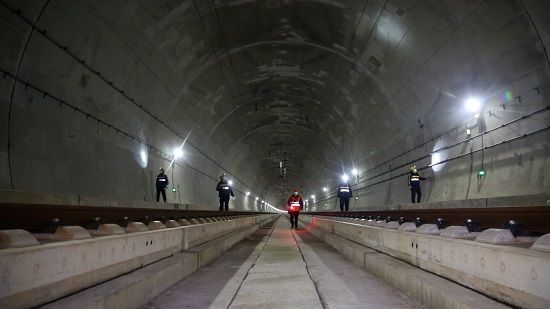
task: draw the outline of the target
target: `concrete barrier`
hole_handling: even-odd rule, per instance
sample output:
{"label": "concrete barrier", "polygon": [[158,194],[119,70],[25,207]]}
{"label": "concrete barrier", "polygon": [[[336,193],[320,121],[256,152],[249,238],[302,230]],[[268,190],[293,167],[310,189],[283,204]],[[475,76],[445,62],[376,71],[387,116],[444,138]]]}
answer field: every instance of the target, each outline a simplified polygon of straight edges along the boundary
{"label": "concrete barrier", "polygon": [[[73,293],[173,255],[198,244],[207,242],[222,235],[248,228],[260,221],[267,220],[276,215],[258,215],[258,216],[198,225],[171,228],[120,235],[107,236],[84,240],[59,242],[30,247],[0,250],[0,273],[2,277],[0,288],[0,308],[26,308],[40,305]],[[210,228],[216,232],[210,233]]]}
{"label": "concrete barrier", "polygon": [[334,248],[357,264],[365,268],[412,297],[417,299],[430,308],[504,308],[507,307],[491,299],[462,286],[425,271],[382,253],[341,237],[309,223],[306,217],[300,220],[308,231]]}
{"label": "concrete barrier", "polygon": [[84,309],[111,308],[138,308],[144,305],[148,300],[153,298],[198,269],[196,254],[182,252],[128,274],[54,302],[44,306],[41,308],[54,308],[58,309],[65,308],[69,309],[78,308]]}
{"label": "concrete barrier", "polygon": [[47,305],[42,308],[65,308],[69,309],[76,308],[138,308],[143,306],[150,300],[203,266],[207,264],[222,254],[232,246],[259,229],[260,225],[273,220],[274,216],[256,216],[257,223],[244,229],[213,239],[198,246],[172,256],[123,276],[93,287]]}
{"label": "concrete barrier", "polygon": [[[493,245],[467,240],[445,238],[438,236],[399,231],[309,216],[301,216],[301,220],[309,226],[318,228],[352,242],[386,254],[440,276],[444,277],[506,303],[527,308],[550,308],[550,253],[517,247]],[[358,258],[351,257],[354,262]]]}

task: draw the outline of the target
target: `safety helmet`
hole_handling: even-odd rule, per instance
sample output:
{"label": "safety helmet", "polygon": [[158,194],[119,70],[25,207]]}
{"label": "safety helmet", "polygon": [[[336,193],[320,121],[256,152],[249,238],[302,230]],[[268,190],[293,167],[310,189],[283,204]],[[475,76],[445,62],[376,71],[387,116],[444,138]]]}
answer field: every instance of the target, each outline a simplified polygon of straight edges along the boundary
{"label": "safety helmet", "polygon": [[416,172],[417,168],[416,169],[416,165],[412,165],[410,168],[411,173],[412,172]]}
{"label": "safety helmet", "polygon": [[164,173],[165,171],[162,167],[158,170],[160,170],[160,172]]}
{"label": "safety helmet", "polygon": [[219,178],[222,179],[227,175],[224,173],[220,175]]}

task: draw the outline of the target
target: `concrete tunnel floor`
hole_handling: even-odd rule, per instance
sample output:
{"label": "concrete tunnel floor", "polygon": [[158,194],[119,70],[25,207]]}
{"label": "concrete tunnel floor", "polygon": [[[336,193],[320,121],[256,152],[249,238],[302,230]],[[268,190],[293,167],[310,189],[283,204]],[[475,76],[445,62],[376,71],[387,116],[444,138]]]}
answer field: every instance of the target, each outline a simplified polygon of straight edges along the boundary
{"label": "concrete tunnel floor", "polygon": [[424,306],[347,259],[335,250],[319,240],[305,230],[290,230],[288,220],[284,215],[277,220],[264,227],[234,246],[219,258],[172,287],[148,303],[144,308],[311,308],[424,308]]}

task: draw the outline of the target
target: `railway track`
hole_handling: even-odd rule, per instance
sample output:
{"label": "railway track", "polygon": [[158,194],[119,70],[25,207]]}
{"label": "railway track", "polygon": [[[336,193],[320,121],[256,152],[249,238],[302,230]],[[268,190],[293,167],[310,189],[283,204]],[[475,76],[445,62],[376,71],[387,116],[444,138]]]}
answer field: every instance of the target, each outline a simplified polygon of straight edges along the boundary
{"label": "railway track", "polygon": [[510,220],[515,221],[516,226],[532,235],[540,235],[550,233],[550,207],[546,206],[527,206],[523,207],[507,207],[485,208],[461,208],[427,209],[385,210],[373,211],[329,212],[308,212],[305,214],[316,215],[346,217],[364,219],[371,219],[388,220],[388,216],[393,221],[401,220],[409,222],[415,222],[418,218],[420,223],[430,223],[437,224],[438,221],[445,225],[469,225],[474,229],[501,228],[509,227]]}
{"label": "railway track", "polygon": [[46,205],[9,204],[0,204],[0,229],[22,229],[32,232],[42,232],[51,233],[59,226],[67,226],[76,225],[91,229],[96,228],[99,224],[110,223],[115,223],[125,227],[127,223],[137,221],[147,224],[151,221],[160,221],[199,218],[260,214],[256,212],[235,211],[225,212],[201,210],[154,209],[146,208],[104,207],[80,206]]}
{"label": "railway track", "polygon": [[[259,214],[258,212],[235,211],[225,212],[202,210],[188,210],[166,209],[111,207],[77,206],[24,204],[0,204],[0,229],[22,229],[32,232],[52,232],[59,226],[76,225],[92,229],[103,223],[114,223],[124,226],[129,222],[137,221],[145,223],[156,220],[160,221],[199,218]],[[346,217],[362,219],[395,220],[424,223],[438,223],[448,225],[470,225],[476,229],[502,228],[511,220],[513,220],[531,234],[538,235],[550,233],[550,206],[526,206],[524,207],[467,208],[421,209],[391,210],[336,212],[304,212],[307,214],[316,215]]]}

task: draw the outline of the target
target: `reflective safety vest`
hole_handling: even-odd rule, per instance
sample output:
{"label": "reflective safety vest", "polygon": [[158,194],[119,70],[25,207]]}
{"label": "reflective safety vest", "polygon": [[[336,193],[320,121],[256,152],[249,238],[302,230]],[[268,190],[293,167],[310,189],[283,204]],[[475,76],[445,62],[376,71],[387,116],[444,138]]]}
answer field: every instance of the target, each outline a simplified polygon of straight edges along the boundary
{"label": "reflective safety vest", "polygon": [[156,187],[158,188],[165,189],[168,184],[168,180],[166,175],[164,174],[159,174],[156,179]]}
{"label": "reflective safety vest", "polygon": [[340,192],[343,193],[349,193],[350,191],[350,190],[349,186],[344,186],[340,187]]}
{"label": "reflective safety vest", "polygon": [[291,201],[291,203],[289,209],[290,212],[299,212],[300,210],[300,205],[299,201]]}
{"label": "reflective safety vest", "polygon": [[416,175],[412,175],[410,181],[412,182],[416,181],[420,181],[420,176]]}
{"label": "reflective safety vest", "polygon": [[220,186],[222,190],[228,190],[231,188],[227,185],[222,185]]}
{"label": "reflective safety vest", "polygon": [[422,180],[426,179],[422,177],[417,173],[411,173],[409,176],[409,186],[412,188],[419,188],[420,186],[421,180]]}

